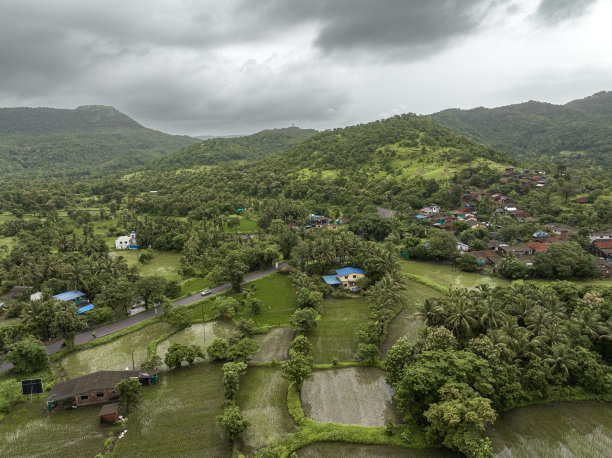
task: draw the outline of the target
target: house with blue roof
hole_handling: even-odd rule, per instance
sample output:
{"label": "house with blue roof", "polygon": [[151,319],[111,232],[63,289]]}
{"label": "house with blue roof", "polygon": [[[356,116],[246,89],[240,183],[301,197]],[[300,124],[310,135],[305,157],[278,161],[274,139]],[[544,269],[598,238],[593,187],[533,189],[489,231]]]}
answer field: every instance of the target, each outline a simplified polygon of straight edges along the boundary
{"label": "house with blue roof", "polygon": [[54,298],[63,302],[72,302],[77,307],[77,312],[79,315],[91,310],[94,309],[94,304],[90,303],[85,297],[85,293],[78,291],[69,291],[52,296]]}
{"label": "house with blue roof", "polygon": [[343,287],[353,292],[357,292],[358,288],[356,284],[359,280],[365,276],[365,272],[361,269],[353,267],[345,267],[340,269],[336,270],[336,275],[326,275],[322,276],[323,280],[329,285],[336,287],[343,284]]}

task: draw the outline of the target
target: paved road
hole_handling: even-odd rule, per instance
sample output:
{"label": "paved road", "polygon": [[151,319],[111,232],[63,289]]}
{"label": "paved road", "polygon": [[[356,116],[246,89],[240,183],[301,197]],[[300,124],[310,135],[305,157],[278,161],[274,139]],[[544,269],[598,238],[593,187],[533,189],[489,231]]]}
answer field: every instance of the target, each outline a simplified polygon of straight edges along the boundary
{"label": "paved road", "polygon": [[[96,337],[102,337],[116,332],[164,313],[159,307],[155,309],[151,309],[120,321],[95,329],[96,333]],[[251,273],[245,276],[244,282],[249,282],[270,274],[276,271],[275,266],[261,271]],[[172,303],[175,306],[189,305],[202,299],[201,292],[197,294],[183,298]],[[93,340],[91,333],[93,331],[88,331],[75,335],[75,344],[81,344]],[[55,353],[61,349],[65,340],[58,340],[47,345],[46,346],[47,353],[50,355]],[[211,293],[208,297],[225,291],[231,288],[231,283],[226,283],[210,289]],[[5,361],[0,364],[0,373],[13,368],[13,364]],[[281,263],[278,268],[288,267],[288,263]]]}

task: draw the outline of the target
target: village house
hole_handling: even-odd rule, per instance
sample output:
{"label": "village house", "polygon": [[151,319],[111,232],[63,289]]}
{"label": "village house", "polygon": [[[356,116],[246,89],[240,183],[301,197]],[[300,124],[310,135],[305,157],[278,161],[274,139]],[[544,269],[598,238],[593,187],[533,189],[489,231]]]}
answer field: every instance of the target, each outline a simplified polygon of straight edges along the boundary
{"label": "village house", "polygon": [[461,242],[457,242],[457,250],[460,252],[468,252],[469,250],[469,245],[466,244]]}
{"label": "village house", "polygon": [[422,215],[431,215],[439,213],[441,211],[441,207],[439,205],[435,204],[429,204],[429,205],[421,209],[420,211]]}
{"label": "village house", "polygon": [[548,230],[558,235],[562,235],[564,234],[568,235],[570,233],[575,233],[579,232],[579,229],[571,226],[560,224],[549,224],[547,227]]}
{"label": "village house", "polygon": [[335,287],[341,285],[352,292],[357,292],[359,288],[355,285],[360,279],[364,277],[365,273],[362,269],[357,268],[353,267],[346,267],[341,269],[336,270],[336,275],[326,275],[322,276],[323,280],[328,284]]}
{"label": "village house", "polygon": [[307,224],[306,228],[314,227],[321,228],[326,226],[329,224],[330,218],[327,217],[322,215],[313,215],[315,214],[311,215],[310,214],[308,226]]}
{"label": "village house", "polygon": [[606,231],[599,231],[591,233],[589,237],[591,241],[592,242],[601,240],[604,241],[608,240],[612,240],[612,230],[608,230]]}
{"label": "village house", "polygon": [[607,261],[612,262],[612,240],[599,240],[593,242],[589,247],[589,251],[594,255],[602,258]]}
{"label": "village house", "polygon": [[91,310],[95,308],[94,304],[89,302],[86,298],[84,293],[80,291],[69,291],[59,294],[53,296],[53,298],[58,300],[62,302],[70,302],[74,304],[77,308],[77,312],[79,315]]}
{"label": "village house", "polygon": [[501,259],[501,256],[493,251],[489,250],[482,250],[478,251],[470,252],[471,256],[472,255],[476,258],[479,265],[482,266],[488,265],[494,268],[496,268]]}
{"label": "village house", "polygon": [[526,245],[514,245],[512,246],[500,246],[498,251],[502,254],[508,254],[512,252],[517,256],[532,255],[535,251],[534,249]]}
{"label": "village house", "polygon": [[543,252],[547,250],[548,246],[547,244],[540,242],[530,242],[525,244],[537,252]]}
{"label": "village house", "polygon": [[47,406],[49,410],[58,405],[66,405],[81,406],[104,403],[119,397],[114,388],[121,380],[132,378],[137,379],[143,384],[147,385],[152,383],[157,384],[157,371],[149,372],[143,372],[135,370],[127,370],[123,371],[100,371],[54,384],[47,398]]}
{"label": "village house", "polygon": [[138,249],[139,247],[136,237],[135,231],[132,231],[129,236],[119,236],[115,242],[116,249]]}

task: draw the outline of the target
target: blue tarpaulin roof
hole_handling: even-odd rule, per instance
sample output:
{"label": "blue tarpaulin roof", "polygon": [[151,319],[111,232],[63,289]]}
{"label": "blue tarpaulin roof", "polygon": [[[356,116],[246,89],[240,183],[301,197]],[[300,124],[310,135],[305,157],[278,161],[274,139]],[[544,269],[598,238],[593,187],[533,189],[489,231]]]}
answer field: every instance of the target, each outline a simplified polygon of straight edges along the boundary
{"label": "blue tarpaulin roof", "polygon": [[336,275],[324,275],[322,277],[325,282],[330,285],[338,285],[342,283],[337,277]]}
{"label": "blue tarpaulin roof", "polygon": [[94,304],[90,303],[90,304],[84,306],[77,309],[77,312],[79,315],[91,310],[94,309]]}
{"label": "blue tarpaulin roof", "polygon": [[426,216],[422,215],[416,215],[416,218],[419,219],[423,219],[427,218]]}
{"label": "blue tarpaulin roof", "polygon": [[85,293],[78,291],[70,291],[59,294],[53,296],[53,297],[60,300],[61,301],[68,301],[80,298],[85,296]]}
{"label": "blue tarpaulin roof", "polygon": [[336,270],[337,275],[341,277],[341,276],[348,275],[354,273],[361,274],[365,274],[365,272],[361,269],[353,267],[347,267],[340,269]]}

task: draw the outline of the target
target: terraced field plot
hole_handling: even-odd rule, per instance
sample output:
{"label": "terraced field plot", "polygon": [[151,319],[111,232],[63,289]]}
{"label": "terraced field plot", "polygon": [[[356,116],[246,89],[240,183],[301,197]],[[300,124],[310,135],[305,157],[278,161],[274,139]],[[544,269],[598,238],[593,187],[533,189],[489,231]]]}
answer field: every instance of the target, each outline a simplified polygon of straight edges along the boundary
{"label": "terraced field plot", "polygon": [[473,273],[463,272],[458,269],[453,269],[450,265],[438,264],[431,262],[422,262],[402,260],[400,266],[402,271],[417,275],[446,287],[451,286],[469,288],[474,288],[480,284],[486,284],[492,287],[497,286],[508,286],[510,282],[501,278]]}
{"label": "terraced field plot", "polygon": [[508,458],[513,457],[575,457],[596,458],[609,456],[612,449],[612,403],[592,401],[577,401],[579,402],[557,403],[519,408],[501,414],[496,422],[486,430],[492,441],[494,454],[498,457]]}
{"label": "terraced field plot", "polygon": [[219,338],[227,338],[234,328],[231,324],[224,322],[208,322],[203,324],[202,323],[194,324],[187,328],[171,336],[167,339],[159,343],[157,347],[157,353],[163,360],[171,344],[178,343],[185,345],[199,345],[204,352],[206,347],[211,344],[214,339]]}
{"label": "terraced field plot", "polygon": [[388,420],[398,422],[398,416],[392,401],[393,389],[384,381],[385,375],[384,371],[376,368],[354,367],[347,368],[315,371],[312,376],[304,382],[301,393],[302,403],[305,415],[316,421],[367,426],[384,426]]}
{"label": "terraced field plot", "polygon": [[406,280],[406,290],[404,294],[406,304],[404,308],[390,323],[388,329],[387,337],[381,348],[383,358],[389,349],[395,344],[400,337],[407,337],[411,342],[417,338],[419,329],[425,324],[421,321],[413,316],[419,305],[428,297],[440,296],[440,293],[426,286],[410,280]]}
{"label": "terraced field plot", "polygon": [[132,369],[132,352],[134,359],[134,365],[137,370],[148,357],[148,348],[149,342],[169,331],[171,327],[167,323],[157,322],[118,338],[108,343],[70,354],[61,360],[61,364],[66,370],[69,379],[101,370],[117,370]]}
{"label": "terraced field plot", "polygon": [[295,430],[295,424],[287,409],[287,396],[288,382],[282,378],[280,368],[264,367],[249,367],[247,374],[240,380],[240,390],[236,399],[243,415],[250,423],[241,440],[241,450],[249,453],[256,449],[267,446],[271,442]]}
{"label": "terraced field plot", "polygon": [[119,440],[114,451],[114,456],[123,457],[151,457],[155,456],[176,457],[230,457],[232,452],[231,444],[223,438],[221,430],[217,427],[216,418],[221,411],[221,406],[224,396],[223,392],[221,363],[199,364],[189,367],[171,371],[163,374],[159,385],[143,388],[143,400],[136,410],[128,416],[128,431],[123,439]]}
{"label": "terraced field plot", "polygon": [[297,451],[299,458],[320,458],[339,457],[372,458],[451,458],[460,456],[444,449],[428,449],[424,450],[399,448],[399,447],[376,445],[368,445],[333,442],[323,442],[311,444]]}
{"label": "terraced field plot", "polygon": [[366,323],[370,305],[361,297],[348,299],[325,299],[322,304],[322,317],[315,328],[310,330],[307,334],[313,345],[313,354],[315,363],[331,363],[335,357],[339,361],[357,361],[357,341],[354,334],[362,324]]}
{"label": "terraced field plot", "polygon": [[290,328],[286,327],[272,328],[267,334],[254,336],[258,342],[259,346],[257,354],[249,361],[255,364],[270,362],[274,359],[277,361],[284,361],[288,359],[289,355],[289,348],[295,332]]}
{"label": "terraced field plot", "polygon": [[31,403],[27,402],[13,408],[12,412],[6,416],[0,427],[0,456],[7,457],[27,456],[32,457],[92,457],[104,450],[104,441],[113,428],[101,428],[98,416],[99,406],[84,407],[68,410],[56,409],[48,413],[42,400]]}

